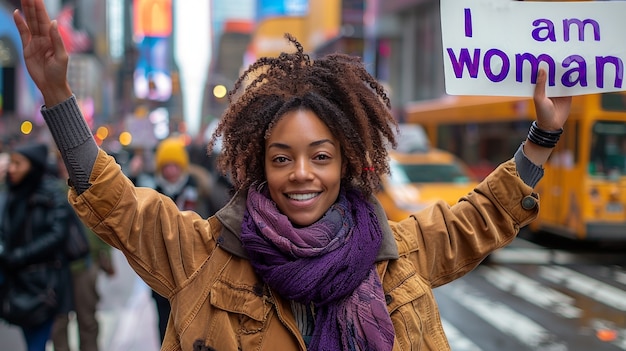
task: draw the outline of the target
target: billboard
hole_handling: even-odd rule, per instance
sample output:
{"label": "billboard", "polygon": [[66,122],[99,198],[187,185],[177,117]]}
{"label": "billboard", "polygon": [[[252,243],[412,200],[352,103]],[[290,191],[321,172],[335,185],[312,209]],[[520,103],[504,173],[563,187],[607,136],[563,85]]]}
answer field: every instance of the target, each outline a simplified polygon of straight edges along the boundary
{"label": "billboard", "polygon": [[257,21],[261,21],[264,19],[272,17],[300,17],[308,15],[309,0],[257,0]]}
{"label": "billboard", "polygon": [[135,96],[140,99],[159,101],[166,101],[170,99],[172,93],[171,62],[172,9],[171,0],[133,0],[133,33],[137,43],[138,57],[133,76]]}

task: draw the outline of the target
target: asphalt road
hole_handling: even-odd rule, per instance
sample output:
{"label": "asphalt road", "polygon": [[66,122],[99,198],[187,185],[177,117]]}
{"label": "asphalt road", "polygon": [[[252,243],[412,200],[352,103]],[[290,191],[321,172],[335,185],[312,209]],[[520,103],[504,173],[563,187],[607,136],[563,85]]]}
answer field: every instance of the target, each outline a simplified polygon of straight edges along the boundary
{"label": "asphalt road", "polygon": [[512,245],[493,254],[488,262],[462,278],[435,290],[446,332],[454,351],[534,351],[538,350],[557,351],[615,351],[626,350],[626,255],[622,252],[603,249],[582,250],[572,246],[565,249],[539,247],[517,239]]}

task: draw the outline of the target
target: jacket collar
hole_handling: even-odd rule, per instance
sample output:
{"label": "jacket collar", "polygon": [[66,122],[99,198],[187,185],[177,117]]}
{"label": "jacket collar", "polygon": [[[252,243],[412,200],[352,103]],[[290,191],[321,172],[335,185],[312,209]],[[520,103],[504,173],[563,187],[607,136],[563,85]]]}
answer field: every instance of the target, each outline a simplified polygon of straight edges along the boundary
{"label": "jacket collar", "polygon": [[[247,254],[241,243],[240,236],[240,231],[243,219],[243,215],[246,208],[246,203],[247,191],[238,191],[226,205],[216,213],[216,217],[222,224],[222,230],[218,239],[218,245],[232,254],[241,258],[248,259]],[[376,214],[378,218],[383,236],[383,241],[376,260],[377,262],[399,258],[398,249],[394,236],[389,225],[383,208],[373,195],[370,200],[374,206]]]}

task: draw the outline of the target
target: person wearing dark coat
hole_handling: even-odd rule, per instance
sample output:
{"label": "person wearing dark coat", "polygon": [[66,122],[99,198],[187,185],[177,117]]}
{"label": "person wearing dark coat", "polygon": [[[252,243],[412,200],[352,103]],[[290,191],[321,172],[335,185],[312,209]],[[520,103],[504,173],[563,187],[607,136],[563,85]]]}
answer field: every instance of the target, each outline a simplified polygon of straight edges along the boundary
{"label": "person wearing dark coat", "polygon": [[48,151],[46,144],[26,144],[17,147],[11,153],[6,179],[7,183],[6,191],[0,194],[0,319],[19,327],[23,334],[28,351],[44,351],[51,332],[51,328],[56,315],[70,310],[72,302],[70,272],[64,250],[67,233],[67,220],[70,212],[67,206],[67,196],[58,185],[57,181],[46,174]]}

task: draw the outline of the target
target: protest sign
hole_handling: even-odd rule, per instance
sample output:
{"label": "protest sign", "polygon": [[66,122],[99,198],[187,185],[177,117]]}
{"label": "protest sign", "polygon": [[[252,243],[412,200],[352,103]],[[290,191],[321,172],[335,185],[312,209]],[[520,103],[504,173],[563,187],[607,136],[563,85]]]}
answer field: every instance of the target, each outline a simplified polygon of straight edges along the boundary
{"label": "protest sign", "polygon": [[548,72],[547,96],[578,95],[626,90],[624,63],[626,59],[626,1],[552,2],[523,2],[507,0],[441,0],[441,23],[446,92],[451,95],[532,96],[537,72],[540,67]]}

